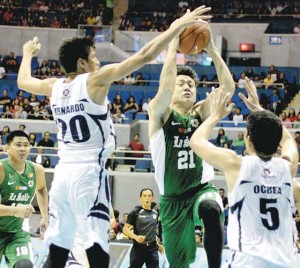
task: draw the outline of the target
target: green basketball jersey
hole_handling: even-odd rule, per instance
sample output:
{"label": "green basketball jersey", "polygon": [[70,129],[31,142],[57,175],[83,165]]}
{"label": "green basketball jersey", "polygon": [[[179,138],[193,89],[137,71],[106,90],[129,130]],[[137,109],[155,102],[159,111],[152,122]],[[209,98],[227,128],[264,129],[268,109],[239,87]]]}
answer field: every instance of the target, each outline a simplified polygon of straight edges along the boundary
{"label": "green basketball jersey", "polygon": [[[174,111],[173,111],[164,126],[150,140],[151,152],[153,161],[155,168],[155,175],[161,195],[170,196],[178,196],[203,184],[203,177],[206,172],[203,166],[202,159],[196,155],[188,145],[190,138],[202,121],[200,116],[196,112],[192,112],[189,116],[182,116]],[[209,173],[213,172],[212,166]]]}
{"label": "green basketball jersey", "polygon": [[[26,161],[26,167],[24,173],[22,174],[17,173],[11,165],[8,159],[6,159],[1,161],[5,171],[5,177],[3,182],[0,186],[0,200],[1,204],[11,206],[26,205],[31,203],[34,197],[36,189],[36,177],[35,170],[33,165],[30,161]],[[23,219],[18,217],[12,216],[2,216],[0,219],[0,231],[9,232],[16,232],[22,229]]]}

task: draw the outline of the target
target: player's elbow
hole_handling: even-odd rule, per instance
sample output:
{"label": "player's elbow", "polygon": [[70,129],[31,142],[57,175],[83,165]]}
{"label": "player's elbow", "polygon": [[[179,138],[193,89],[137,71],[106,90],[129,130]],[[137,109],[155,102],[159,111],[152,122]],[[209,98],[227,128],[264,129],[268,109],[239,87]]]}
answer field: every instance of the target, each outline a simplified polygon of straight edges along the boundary
{"label": "player's elbow", "polygon": [[197,136],[193,135],[190,140],[189,145],[193,151],[197,153],[198,155],[199,153],[197,152],[203,152],[205,149],[206,143],[205,139],[201,136]]}
{"label": "player's elbow", "polygon": [[192,136],[189,142],[189,147],[194,151],[202,150],[203,145],[202,147],[203,142],[202,144],[201,139],[202,138],[198,139],[196,136]]}

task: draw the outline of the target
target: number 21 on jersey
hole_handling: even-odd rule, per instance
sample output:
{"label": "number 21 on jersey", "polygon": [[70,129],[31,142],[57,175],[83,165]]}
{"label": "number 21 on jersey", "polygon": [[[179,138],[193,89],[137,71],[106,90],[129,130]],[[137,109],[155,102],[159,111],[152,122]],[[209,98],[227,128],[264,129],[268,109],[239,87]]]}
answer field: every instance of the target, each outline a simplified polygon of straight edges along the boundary
{"label": "number 21 on jersey", "polygon": [[194,168],[196,167],[194,159],[194,152],[191,150],[187,151],[183,150],[178,152],[178,169],[187,169]]}

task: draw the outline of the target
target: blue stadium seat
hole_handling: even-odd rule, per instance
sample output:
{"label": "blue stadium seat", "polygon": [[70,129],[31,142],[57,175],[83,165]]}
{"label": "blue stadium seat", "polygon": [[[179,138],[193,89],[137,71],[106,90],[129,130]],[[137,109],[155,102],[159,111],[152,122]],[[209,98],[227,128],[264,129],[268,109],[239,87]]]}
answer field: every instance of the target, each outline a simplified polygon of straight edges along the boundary
{"label": "blue stadium seat", "polygon": [[34,134],[36,134],[36,140],[37,144],[41,139],[42,141],[43,135],[43,133],[38,132]]}
{"label": "blue stadium seat", "polygon": [[19,55],[15,57],[17,58],[16,59],[19,64],[21,64],[22,58],[23,57]]}
{"label": "blue stadium seat", "polygon": [[31,148],[30,153],[32,154],[36,154],[37,152],[37,148]]}
{"label": "blue stadium seat", "polygon": [[8,155],[3,153],[1,153],[0,156],[0,160],[5,159],[9,156]]}
{"label": "blue stadium seat", "polygon": [[245,151],[245,146],[232,146],[232,149],[239,155],[243,155],[244,149]]}
{"label": "blue stadium seat", "polygon": [[126,123],[131,123],[133,119],[133,114],[128,112],[126,112],[124,113],[125,117],[129,120],[125,120]]}
{"label": "blue stadium seat", "polygon": [[59,160],[59,157],[57,156],[50,156],[51,168],[56,168],[54,167],[58,164]]}
{"label": "blue stadium seat", "polygon": [[147,101],[147,98],[150,97],[153,99],[155,97],[156,93],[156,91],[147,91],[145,92],[144,93],[144,97],[143,102]]}
{"label": "blue stadium seat", "polygon": [[[151,74],[149,73],[142,72],[142,76],[144,80],[151,80]],[[135,76],[134,76],[135,78],[138,72],[135,72]],[[149,83],[148,81],[144,83],[146,83],[147,86]]]}
{"label": "blue stadium seat", "polygon": [[141,105],[142,99],[143,101],[144,93],[143,91],[133,91],[132,94],[134,96],[135,100],[138,105]]}
{"label": "blue stadium seat", "polygon": [[8,72],[6,76],[7,80],[16,80],[17,78],[17,73],[13,72],[9,72],[9,74]]}
{"label": "blue stadium seat", "polygon": [[116,96],[116,94],[119,92],[116,90],[109,90],[108,94],[108,98],[111,103],[113,103],[113,101]]}
{"label": "blue stadium seat", "polygon": [[159,81],[158,83],[160,76],[160,74],[158,73],[152,73],[151,78],[152,81],[148,84],[154,86],[158,86],[159,85]]}
{"label": "blue stadium seat", "polygon": [[48,149],[44,149],[44,154],[55,154],[56,150]]}
{"label": "blue stadium seat", "polygon": [[51,138],[54,142],[55,144],[57,141],[57,134],[55,133],[50,133],[50,140]]}
{"label": "blue stadium seat", "polygon": [[150,159],[148,155],[146,155],[142,158],[146,159],[144,158],[149,158],[149,160],[136,160],[135,166],[134,170],[138,172],[149,172],[151,168],[151,157]]}
{"label": "blue stadium seat", "polygon": [[125,104],[130,96],[131,96],[131,92],[129,91],[120,91],[120,94],[122,98],[124,104],[125,106]]}
{"label": "blue stadium seat", "polygon": [[148,120],[148,113],[140,112],[138,112],[135,117],[136,120]]}
{"label": "blue stadium seat", "polygon": [[[7,90],[9,92],[11,89],[12,88],[8,85],[5,84],[1,85],[0,89],[2,90],[0,91]],[[1,95],[2,97],[2,94]]]}

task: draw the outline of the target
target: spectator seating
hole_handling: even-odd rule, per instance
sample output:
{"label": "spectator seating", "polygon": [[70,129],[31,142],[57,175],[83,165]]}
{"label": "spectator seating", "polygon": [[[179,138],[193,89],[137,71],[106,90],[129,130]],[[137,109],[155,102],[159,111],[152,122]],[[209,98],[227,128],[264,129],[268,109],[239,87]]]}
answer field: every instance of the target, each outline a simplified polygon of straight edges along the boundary
{"label": "spectator seating", "polygon": [[59,158],[58,156],[50,156],[49,159],[50,157],[51,168],[56,168],[54,167],[58,164]]}
{"label": "spectator seating", "polygon": [[148,114],[144,112],[138,112],[135,117],[136,120],[148,120]]}
{"label": "spectator seating", "polygon": [[143,159],[147,158],[150,160],[136,160],[134,171],[143,172],[149,172],[151,168],[151,155],[144,155]]}
{"label": "spectator seating", "polygon": [[232,149],[239,155],[243,155],[244,149],[245,151],[245,146],[232,146]]}

